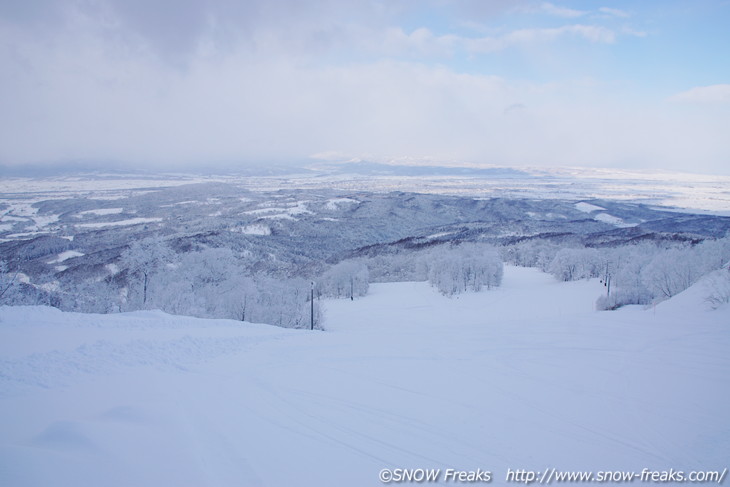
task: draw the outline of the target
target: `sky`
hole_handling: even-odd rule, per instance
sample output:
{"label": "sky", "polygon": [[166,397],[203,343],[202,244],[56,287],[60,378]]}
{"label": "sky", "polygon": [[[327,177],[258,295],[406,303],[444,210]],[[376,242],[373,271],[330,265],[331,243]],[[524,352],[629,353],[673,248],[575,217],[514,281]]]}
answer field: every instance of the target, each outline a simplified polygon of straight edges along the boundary
{"label": "sky", "polygon": [[730,174],[730,0],[587,0],[583,1],[429,0],[23,0],[0,0],[0,165],[57,164],[86,160],[120,167],[181,168],[211,164],[235,167],[254,163],[359,160],[507,166],[580,166]]}

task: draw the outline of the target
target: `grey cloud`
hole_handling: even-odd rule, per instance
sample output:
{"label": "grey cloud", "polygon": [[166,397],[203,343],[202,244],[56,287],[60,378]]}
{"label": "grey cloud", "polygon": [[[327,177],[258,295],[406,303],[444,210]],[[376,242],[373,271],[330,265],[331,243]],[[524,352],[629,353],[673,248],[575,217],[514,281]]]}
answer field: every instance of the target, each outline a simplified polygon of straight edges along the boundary
{"label": "grey cloud", "polygon": [[363,44],[358,38],[364,31],[371,35],[385,31],[413,13],[431,5],[472,20],[483,20],[508,10],[521,3],[507,0],[483,1],[475,0],[321,0],[304,2],[300,0],[30,0],[22,1],[0,0],[0,15],[7,24],[23,29],[34,29],[33,36],[49,38],[53,43],[62,35],[72,36],[86,29],[98,37],[123,49],[152,52],[160,61],[186,68],[201,47],[219,54],[226,54],[235,49],[247,48],[252,52],[264,55],[319,56],[328,52],[357,51]]}
{"label": "grey cloud", "polygon": [[512,112],[519,112],[525,110],[527,108],[525,104],[521,103],[513,103],[504,108],[503,113],[505,115],[507,115]]}
{"label": "grey cloud", "polygon": [[220,49],[245,43],[255,50],[275,39],[277,43],[284,44],[296,52],[310,48],[317,50],[334,44],[341,39],[337,35],[338,25],[354,21],[358,23],[379,22],[397,12],[403,1],[381,2],[358,0],[323,0],[308,2],[297,0],[162,0],[152,2],[146,0],[105,0],[110,8],[119,18],[124,30],[135,33],[148,42],[161,54],[177,59],[189,57],[202,41],[208,41]]}
{"label": "grey cloud", "polygon": [[159,0],[151,2],[147,0],[115,0],[110,2],[112,9],[119,17],[124,27],[148,40],[156,49],[165,54],[177,56],[188,53],[194,49],[198,39],[205,29],[207,13],[206,2],[200,2],[185,0]]}
{"label": "grey cloud", "polygon": [[27,0],[23,1],[7,0],[0,0],[0,19],[6,22],[20,24],[30,26],[39,24],[55,22],[61,15],[64,9],[63,4],[55,0]]}
{"label": "grey cloud", "polygon": [[281,42],[290,41],[292,46],[321,44],[328,41],[328,31],[339,23],[355,20],[359,23],[371,21],[376,22],[393,15],[401,1],[381,3],[361,0],[304,2],[297,0],[58,0],[0,0],[0,24],[28,32],[32,31],[33,36],[55,39],[60,35],[71,34],[81,27],[93,30],[95,35],[123,46],[142,47],[154,52],[162,60],[172,61],[177,64],[189,61],[201,44],[213,45],[217,49],[231,48],[247,40],[254,49],[257,41],[277,38]]}

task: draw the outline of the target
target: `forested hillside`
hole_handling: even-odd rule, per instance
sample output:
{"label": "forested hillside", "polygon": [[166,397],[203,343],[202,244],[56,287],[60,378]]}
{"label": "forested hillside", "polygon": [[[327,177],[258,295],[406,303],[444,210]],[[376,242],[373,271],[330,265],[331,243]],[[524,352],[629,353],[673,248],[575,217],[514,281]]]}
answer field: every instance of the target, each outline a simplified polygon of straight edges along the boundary
{"label": "forested hillside", "polygon": [[565,281],[599,276],[607,289],[597,306],[609,310],[627,304],[645,304],[673,296],[705,274],[730,262],[726,235],[730,227],[730,217],[682,213],[634,203],[599,200],[569,201],[565,200],[480,198],[397,192],[385,193],[324,190],[252,191],[235,184],[205,183],[133,190],[105,198],[91,198],[73,191],[5,199],[0,233],[2,304],[46,304],[65,310],[106,313],[154,308],[177,314],[257,321],[288,327],[311,326],[313,309],[317,326],[324,326],[317,300],[329,296],[354,299],[367,293],[369,282],[429,281],[442,293],[450,295],[500,286],[503,262],[542,269]]}

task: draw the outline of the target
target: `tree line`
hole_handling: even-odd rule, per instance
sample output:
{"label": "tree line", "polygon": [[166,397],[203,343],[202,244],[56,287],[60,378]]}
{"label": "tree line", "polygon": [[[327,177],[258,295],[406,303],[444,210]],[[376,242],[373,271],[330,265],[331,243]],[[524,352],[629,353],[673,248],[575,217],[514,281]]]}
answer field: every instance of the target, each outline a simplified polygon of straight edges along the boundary
{"label": "tree line", "polygon": [[[602,248],[568,247],[546,240],[527,241],[497,248],[484,243],[445,243],[420,249],[349,259],[323,267],[317,275],[274,278],[262,273],[246,273],[244,264],[250,257],[244,251],[237,253],[226,247],[210,247],[176,253],[168,241],[159,236],[133,242],[106,266],[108,270],[104,277],[63,281],[51,275],[40,277],[31,282],[29,277],[0,261],[0,304],[45,304],[69,311],[107,313],[156,308],[174,314],[265,323],[292,328],[309,328],[314,317],[315,327],[323,328],[324,316],[319,300],[323,298],[355,299],[367,295],[370,282],[409,281],[427,281],[445,296],[491,289],[502,284],[503,262],[518,266],[537,267],[563,281],[597,278],[604,284],[605,293],[597,299],[596,308],[608,311],[631,303],[644,305],[672,297],[695,283],[703,276],[730,263],[730,237],[704,241],[695,245],[683,243],[645,243]],[[730,271],[714,276],[708,294],[708,302],[714,306],[730,301]]]}
{"label": "tree line", "polygon": [[[708,239],[694,245],[680,242],[659,244],[651,242],[614,247],[592,248],[580,247],[566,248],[550,242],[542,241],[526,242],[503,248],[502,254],[506,261],[519,266],[537,267],[563,281],[572,281],[581,279],[598,278],[605,288],[605,294],[597,298],[596,308],[600,310],[609,310],[632,304],[646,305],[668,299],[687,289],[708,273],[726,267],[730,264],[730,236],[719,239]],[[707,293],[708,302],[716,305],[730,300],[730,293],[724,290],[730,286],[730,272],[723,272],[712,278]]]}

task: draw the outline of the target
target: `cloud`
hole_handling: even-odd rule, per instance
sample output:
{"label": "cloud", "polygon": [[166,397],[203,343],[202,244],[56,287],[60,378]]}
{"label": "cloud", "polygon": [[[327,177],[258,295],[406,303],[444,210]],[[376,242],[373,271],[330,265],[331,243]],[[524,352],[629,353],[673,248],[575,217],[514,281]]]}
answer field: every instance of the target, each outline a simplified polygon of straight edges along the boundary
{"label": "cloud", "polygon": [[586,14],[588,12],[573,9],[565,7],[557,6],[548,2],[544,2],[540,5],[539,10],[549,15],[565,18],[575,18],[580,17]]}
{"label": "cloud", "polygon": [[482,53],[499,51],[514,46],[526,46],[540,43],[553,42],[563,37],[579,37],[593,43],[615,43],[616,36],[615,32],[602,26],[576,24],[553,28],[537,28],[516,30],[500,37],[486,37],[463,40],[468,50],[475,53]]}
{"label": "cloud", "polygon": [[512,39],[522,42],[539,42],[551,40],[567,35],[578,36],[595,43],[613,43],[616,37],[615,33],[610,29],[600,26],[576,24],[556,28],[536,29],[527,29],[515,32],[509,35],[507,39]]}
{"label": "cloud", "polygon": [[544,2],[540,3],[532,3],[525,5],[517,5],[513,10],[520,13],[535,14],[542,14],[555,17],[564,18],[577,18],[586,15],[586,11],[577,10],[566,7],[556,5],[549,2]]}
{"label": "cloud", "polygon": [[409,34],[399,27],[390,27],[383,33],[376,31],[370,31],[361,37],[363,46],[368,50],[388,55],[412,55],[418,57],[445,57],[452,56],[462,41],[458,36],[450,35],[436,36],[430,29],[423,27],[416,29]]}
{"label": "cloud", "polygon": [[526,105],[522,103],[513,103],[504,108],[503,113],[505,115],[516,112],[520,112],[527,109]]}
{"label": "cloud", "polygon": [[644,161],[661,160],[665,168],[680,166],[688,160],[712,160],[729,152],[713,128],[727,125],[700,118],[674,119],[650,107],[627,106],[614,99],[605,99],[589,86],[519,83],[493,76],[460,74],[445,67],[409,62],[385,61],[324,66],[259,56],[242,47],[225,56],[195,58],[186,70],[172,70],[154,61],[154,56],[113,59],[99,54],[100,46],[79,41],[70,52],[65,49],[17,78],[18,86],[33,86],[32,90],[13,88],[16,95],[0,116],[0,156],[6,161],[30,161],[60,159],[116,159],[145,165],[272,160],[301,160],[311,154],[333,152],[380,158],[410,157],[520,165],[624,165],[636,167]]}
{"label": "cloud", "polygon": [[630,14],[626,11],[614,8],[605,7],[601,7],[598,11],[609,16],[624,18],[626,18],[630,17]]}
{"label": "cloud", "polygon": [[617,36],[614,31],[605,27],[592,25],[575,24],[552,28],[540,28],[520,29],[498,36],[467,37],[453,34],[437,35],[427,28],[419,28],[408,34],[401,28],[390,28],[383,34],[376,32],[368,32],[362,45],[369,50],[388,55],[410,55],[418,57],[452,57],[459,51],[464,51],[470,54],[481,54],[498,52],[515,47],[527,47],[554,42],[562,38],[577,38],[593,43],[611,44],[615,42]]}
{"label": "cloud", "polygon": [[730,84],[717,84],[708,86],[695,87],[691,89],[674,95],[669,98],[670,101],[677,102],[704,104],[721,104],[730,103]]}
{"label": "cloud", "polygon": [[183,73],[169,73],[153,62],[121,63],[96,58],[93,49],[74,51],[79,65],[92,63],[94,70],[58,70],[71,60],[45,66],[46,72],[16,80],[22,85],[41,74],[44,81],[0,116],[0,149],[5,160],[36,160],[113,157],[126,161],[167,163],[267,159],[294,159],[325,150],[387,154],[446,155],[480,133],[482,113],[499,113],[503,98],[511,96],[500,79],[492,77],[472,77],[410,63],[383,62],[335,67],[309,67],[252,57],[245,49],[223,59],[199,59]]}
{"label": "cloud", "polygon": [[343,39],[337,35],[342,28],[354,24],[364,27],[387,24],[394,16],[414,8],[412,0],[393,0],[385,3],[360,0],[317,0],[309,2],[293,0],[139,0],[35,0],[26,2],[0,2],[0,23],[11,29],[22,30],[36,38],[55,42],[56,37],[86,31],[94,34],[99,42],[114,44],[127,49],[142,49],[157,56],[158,60],[184,69],[187,62],[196,56],[201,49],[223,53],[246,44],[251,50],[270,51],[275,48],[300,54],[315,54],[339,44]]}
{"label": "cloud", "polygon": [[[581,22],[567,25],[517,29],[489,26],[480,36],[470,37],[457,29],[443,31],[424,20],[425,27],[408,30],[399,20],[419,11],[421,0],[300,2],[296,0],[187,0],[161,2],[147,11],[142,0],[91,0],[60,2],[37,0],[40,10],[25,8],[26,2],[0,2],[0,92],[5,94],[0,112],[0,163],[17,163],[76,159],[125,161],[148,165],[273,160],[290,161],[325,152],[392,157],[422,157],[501,164],[606,165],[679,164],[703,159],[719,168],[730,156],[723,132],[730,122],[723,113],[692,113],[676,117],[676,106],[624,99],[599,80],[592,85],[578,85],[567,80],[521,81],[507,77],[464,73],[458,64],[464,57],[476,58],[477,72],[490,73],[494,53],[554,43],[551,55],[561,62],[572,61],[563,49],[566,42],[610,45],[626,32]],[[456,10],[474,9],[474,19],[510,11],[512,3],[462,0]],[[678,100],[709,98],[694,93],[677,95]],[[428,5],[448,5],[440,0],[431,0]],[[167,16],[165,9],[181,9]]]}

